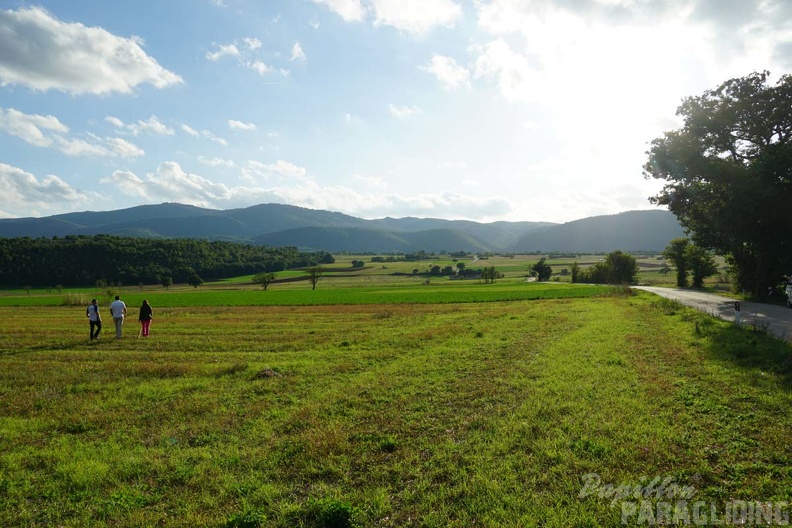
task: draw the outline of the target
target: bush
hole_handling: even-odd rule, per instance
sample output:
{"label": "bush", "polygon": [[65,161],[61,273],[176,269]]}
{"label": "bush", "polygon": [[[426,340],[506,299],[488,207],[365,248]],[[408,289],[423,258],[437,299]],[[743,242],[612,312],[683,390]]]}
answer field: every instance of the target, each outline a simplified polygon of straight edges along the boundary
{"label": "bush", "polygon": [[61,306],[87,306],[90,302],[87,295],[83,294],[69,293],[64,295],[61,301]]}

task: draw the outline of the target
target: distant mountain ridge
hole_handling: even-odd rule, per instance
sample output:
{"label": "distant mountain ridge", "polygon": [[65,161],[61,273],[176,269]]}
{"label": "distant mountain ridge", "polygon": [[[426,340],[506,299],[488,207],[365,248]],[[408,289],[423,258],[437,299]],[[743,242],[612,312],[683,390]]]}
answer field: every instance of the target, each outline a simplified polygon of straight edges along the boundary
{"label": "distant mountain ridge", "polygon": [[597,253],[621,249],[628,251],[660,251],[674,238],[685,234],[675,217],[667,211],[632,211],[613,215],[592,217],[561,224],[545,222],[504,222],[482,223],[470,221],[407,217],[366,220],[341,213],[280,204],[262,204],[240,209],[215,210],[175,203],[163,203],[111,211],[70,213],[41,218],[0,219],[0,237],[43,237],[104,234],[148,238],[191,238],[232,241],[273,246],[294,246],[301,249],[357,253],[411,252],[423,250],[429,252],[517,252],[552,251]]}

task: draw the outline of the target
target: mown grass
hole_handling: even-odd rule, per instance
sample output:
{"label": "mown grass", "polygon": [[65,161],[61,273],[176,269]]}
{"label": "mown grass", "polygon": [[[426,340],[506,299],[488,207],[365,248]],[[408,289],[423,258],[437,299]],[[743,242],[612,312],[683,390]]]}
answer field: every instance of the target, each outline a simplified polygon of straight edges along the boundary
{"label": "mown grass", "polygon": [[639,485],[644,477],[670,477],[697,490],[696,500],[787,500],[792,491],[791,347],[760,333],[734,327],[644,293],[572,299],[478,303],[221,307],[188,306],[157,309],[150,339],[134,339],[137,328],[129,324],[123,341],[112,340],[109,327],[98,342],[89,342],[83,314],[66,307],[0,307],[0,526],[459,526],[620,526],[619,507],[595,495],[580,498],[585,474],[596,473],[604,483]]}

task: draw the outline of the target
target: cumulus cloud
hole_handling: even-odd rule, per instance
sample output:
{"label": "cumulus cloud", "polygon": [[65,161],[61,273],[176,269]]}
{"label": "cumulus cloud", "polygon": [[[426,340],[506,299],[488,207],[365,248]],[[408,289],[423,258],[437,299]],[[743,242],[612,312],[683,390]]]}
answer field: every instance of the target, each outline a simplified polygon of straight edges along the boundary
{"label": "cumulus cloud", "polygon": [[254,51],[262,47],[262,43],[259,39],[255,38],[247,37],[243,39],[247,47],[252,51]]}
{"label": "cumulus cloud", "polygon": [[126,124],[121,120],[113,116],[106,116],[105,121],[111,124],[118,129],[126,131],[130,133],[134,136],[138,136],[143,133],[158,136],[167,136],[174,135],[174,130],[164,124],[153,114],[146,121],[140,120],[135,123]]}
{"label": "cumulus cloud", "polygon": [[[261,60],[259,51],[263,45],[259,39],[251,37],[246,37],[241,40],[226,44],[215,44],[215,50],[207,52],[205,56],[208,61],[216,62],[226,57],[235,57],[239,66],[252,70],[262,76],[275,73],[279,73],[285,77],[289,75],[289,71],[283,68],[279,68]],[[290,61],[298,60],[305,60],[305,55],[299,43],[295,43],[291,50]],[[277,53],[276,56],[281,57],[282,53]]]}
{"label": "cumulus cloud", "polygon": [[275,68],[259,60],[248,61],[245,65],[250,69],[256,71],[259,75],[263,76],[269,73],[276,71]]}
{"label": "cumulus cloud", "polygon": [[506,199],[495,197],[474,197],[452,192],[442,192],[434,194],[403,195],[383,193],[384,185],[377,177],[357,177],[354,179],[368,189],[365,193],[346,186],[326,186],[306,177],[306,169],[286,161],[280,160],[272,164],[250,161],[245,166],[243,172],[247,171],[246,185],[230,185],[213,181],[203,176],[186,172],[174,161],[164,162],[153,172],[141,176],[131,171],[118,170],[100,181],[104,184],[112,185],[126,195],[152,202],[157,201],[175,201],[203,207],[226,209],[253,205],[266,202],[285,203],[310,208],[337,211],[364,217],[400,216],[409,215],[467,219],[498,218],[513,212],[515,206]]}
{"label": "cumulus cloud", "polygon": [[290,61],[301,60],[306,60],[306,56],[299,42],[295,42],[292,48],[291,52]]}
{"label": "cumulus cloud", "polygon": [[545,84],[541,73],[531,66],[527,57],[523,54],[516,52],[501,38],[481,46],[472,46],[471,50],[478,55],[475,63],[474,74],[476,78],[496,79],[500,91],[506,99],[513,102],[520,101],[540,101],[545,94],[539,89]]}
{"label": "cumulus cloud", "polygon": [[49,175],[39,178],[19,168],[0,162],[0,208],[6,216],[23,216],[52,214],[57,210],[73,210],[101,197],[96,193],[80,191],[56,176]]}
{"label": "cumulus cloud", "polygon": [[371,4],[374,15],[374,24],[391,26],[402,31],[416,35],[423,35],[438,26],[451,27],[462,15],[462,9],[455,1],[449,0],[371,0]]}
{"label": "cumulus cloud", "polygon": [[185,124],[181,124],[180,129],[187,134],[193,137],[198,138],[205,138],[224,146],[228,144],[226,140],[222,138],[217,136],[209,130],[205,130],[199,131]]}
{"label": "cumulus cloud", "polygon": [[413,106],[403,106],[399,107],[391,103],[389,106],[389,110],[392,116],[399,118],[407,117],[418,114],[422,113],[423,110],[420,107],[412,105]]}
{"label": "cumulus cloud", "polygon": [[53,142],[52,138],[45,133],[49,132],[53,132],[61,134],[65,134],[69,132],[68,127],[60,122],[56,117],[50,115],[44,116],[33,114],[26,114],[17,110],[12,108],[4,109],[0,106],[0,130],[9,134],[20,138],[30,144],[41,147],[49,147]]}
{"label": "cumulus cloud", "polygon": [[120,138],[100,137],[90,133],[86,134],[87,139],[66,137],[70,129],[53,116],[44,116],[33,114],[26,114],[14,109],[4,109],[0,106],[0,131],[5,132],[19,138],[32,145],[45,148],[54,148],[68,156],[127,157],[140,156],[144,154],[143,150],[131,143]]}
{"label": "cumulus cloud", "polygon": [[57,90],[74,94],[105,94],[113,92],[128,93],[141,84],[150,84],[160,89],[183,82],[180,76],[163,68],[141,48],[141,39],[118,37],[99,27],[87,27],[79,23],[66,23],[57,19],[42,8],[34,7],[0,12],[0,85],[23,85],[39,91]]}
{"label": "cumulus cloud", "polygon": [[384,25],[393,27],[401,31],[415,35],[422,35],[439,26],[451,27],[462,15],[462,9],[456,1],[452,0],[368,0],[365,4],[358,0],[313,0],[315,4],[323,5],[343,18],[346,22],[362,22],[370,16],[374,25]]}
{"label": "cumulus cloud", "polygon": [[290,162],[282,160],[278,160],[273,164],[267,164],[254,160],[250,160],[244,168],[242,172],[243,178],[250,182],[265,181],[269,181],[273,179],[280,178],[290,180],[306,178],[307,173],[306,169]]}
{"label": "cumulus cloud", "polygon": [[432,74],[448,89],[453,89],[461,87],[470,86],[470,72],[466,67],[458,65],[455,59],[446,56],[438,55],[434,55],[429,64],[418,68],[424,71]]}
{"label": "cumulus cloud", "polygon": [[314,0],[314,3],[325,6],[326,7],[340,16],[347,22],[359,22],[363,20],[365,15],[365,10],[360,0]]}
{"label": "cumulus cloud", "polygon": [[202,136],[214,142],[224,146],[228,146],[228,141],[223,138],[217,136],[209,130],[202,130],[201,133]]}
{"label": "cumulus cloud", "polygon": [[176,162],[170,161],[161,164],[154,173],[147,174],[142,178],[130,171],[115,170],[109,177],[100,179],[100,183],[114,185],[125,194],[151,201],[174,200],[184,203],[205,207],[212,207],[228,201],[232,196],[232,191],[225,185],[221,183],[215,183],[198,175],[186,172]]}
{"label": "cumulus cloud", "polygon": [[207,52],[205,56],[207,60],[213,61],[217,61],[225,57],[237,57],[241,54],[239,50],[235,44],[227,44],[225,45],[216,45],[216,50],[212,52]]}
{"label": "cumulus cloud", "polygon": [[203,156],[200,156],[196,159],[201,163],[208,166],[219,167],[234,168],[235,164],[233,160],[216,157],[210,159]]}
{"label": "cumulus cloud", "polygon": [[252,123],[246,123],[241,121],[235,120],[228,120],[229,128],[233,130],[252,131],[256,130],[256,125]]}
{"label": "cumulus cloud", "polygon": [[181,124],[180,126],[181,130],[189,135],[197,138],[200,137],[200,133],[196,130],[189,126],[185,124]]}

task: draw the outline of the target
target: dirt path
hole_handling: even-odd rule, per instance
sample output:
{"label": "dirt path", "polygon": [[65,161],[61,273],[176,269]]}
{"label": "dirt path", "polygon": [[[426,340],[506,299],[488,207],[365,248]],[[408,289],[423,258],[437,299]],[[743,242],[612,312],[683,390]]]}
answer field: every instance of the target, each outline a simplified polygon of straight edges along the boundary
{"label": "dirt path", "polygon": [[[681,303],[725,320],[734,321],[735,317],[734,303],[738,300],[708,293],[672,288],[636,286],[635,289],[647,291],[666,298],[672,299]],[[742,324],[757,324],[767,327],[770,332],[792,343],[792,309],[782,306],[751,302],[740,301],[740,319]]]}

